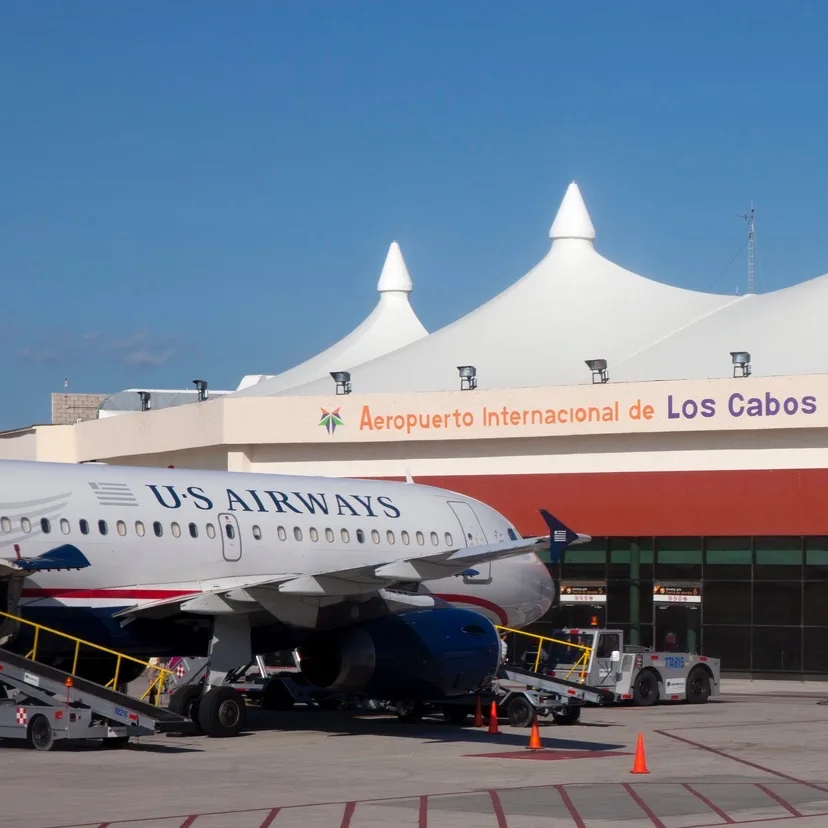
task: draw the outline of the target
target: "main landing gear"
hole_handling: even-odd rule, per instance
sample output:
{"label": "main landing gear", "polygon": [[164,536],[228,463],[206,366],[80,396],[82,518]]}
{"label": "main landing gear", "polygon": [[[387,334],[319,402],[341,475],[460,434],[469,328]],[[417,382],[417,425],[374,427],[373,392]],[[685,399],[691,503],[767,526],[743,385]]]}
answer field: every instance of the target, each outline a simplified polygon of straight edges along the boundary
{"label": "main landing gear", "polygon": [[244,697],[233,688],[224,684],[227,674],[240,663],[247,663],[251,658],[250,633],[249,621],[245,616],[215,616],[209,655],[210,659],[209,672],[203,684],[181,686],[171,696],[169,706],[172,711],[189,717],[205,735],[216,738],[237,736],[246,728],[247,712]]}

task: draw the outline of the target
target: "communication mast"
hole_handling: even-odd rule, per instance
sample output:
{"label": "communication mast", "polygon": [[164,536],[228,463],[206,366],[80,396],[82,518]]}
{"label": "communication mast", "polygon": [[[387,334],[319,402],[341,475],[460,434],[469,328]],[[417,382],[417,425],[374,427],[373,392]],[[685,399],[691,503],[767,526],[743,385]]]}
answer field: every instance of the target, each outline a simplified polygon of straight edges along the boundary
{"label": "communication mast", "polygon": [[741,218],[745,219],[748,223],[749,230],[748,233],[748,271],[747,294],[755,294],[755,226],[754,219],[755,213],[752,201],[751,203],[750,210],[748,214],[736,214]]}

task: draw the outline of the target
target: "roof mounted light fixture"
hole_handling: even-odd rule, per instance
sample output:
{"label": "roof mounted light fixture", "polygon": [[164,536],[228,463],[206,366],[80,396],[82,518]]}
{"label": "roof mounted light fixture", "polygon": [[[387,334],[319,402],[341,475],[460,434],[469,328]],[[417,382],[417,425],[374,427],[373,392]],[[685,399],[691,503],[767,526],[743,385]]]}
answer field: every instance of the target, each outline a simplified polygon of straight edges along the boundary
{"label": "roof mounted light fixture", "polygon": [[198,394],[198,401],[203,401],[207,399],[207,381],[200,379],[196,379],[191,382],[196,386]]}
{"label": "roof mounted light fixture", "polygon": [[592,380],[593,384],[600,383],[606,383],[609,379],[606,359],[593,359],[589,360],[585,360],[585,363],[592,373]]}
{"label": "roof mounted light fixture", "polygon": [[461,382],[461,390],[473,390],[477,388],[476,370],[475,366],[467,365],[469,366],[458,366],[458,370]]}
{"label": "roof mounted light fixture", "polygon": [[329,373],[336,383],[336,395],[342,395],[351,393],[350,373],[346,371],[337,371]]}
{"label": "roof mounted light fixture", "polygon": [[732,358],[733,368],[733,377],[749,377],[751,373],[751,368],[750,361],[751,357],[749,352],[743,351],[730,352]]}
{"label": "roof mounted light fixture", "polygon": [[151,405],[151,393],[147,391],[137,391],[141,402],[141,411],[146,411],[150,409]]}

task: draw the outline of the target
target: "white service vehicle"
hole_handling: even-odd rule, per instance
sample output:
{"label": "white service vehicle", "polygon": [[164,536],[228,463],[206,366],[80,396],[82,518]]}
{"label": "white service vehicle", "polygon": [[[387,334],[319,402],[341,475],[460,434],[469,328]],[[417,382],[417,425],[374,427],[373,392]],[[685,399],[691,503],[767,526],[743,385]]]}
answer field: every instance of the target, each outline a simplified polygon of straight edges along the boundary
{"label": "white service vehicle", "polygon": [[690,703],[705,703],[709,697],[720,694],[720,659],[697,654],[680,652],[655,651],[636,645],[625,645],[623,630],[592,627],[557,630],[550,635],[555,641],[543,641],[539,659],[536,650],[524,654],[524,665],[556,678],[579,682],[590,687],[613,691],[618,702],[630,701],[639,706],[649,706],[662,701],[686,701]]}

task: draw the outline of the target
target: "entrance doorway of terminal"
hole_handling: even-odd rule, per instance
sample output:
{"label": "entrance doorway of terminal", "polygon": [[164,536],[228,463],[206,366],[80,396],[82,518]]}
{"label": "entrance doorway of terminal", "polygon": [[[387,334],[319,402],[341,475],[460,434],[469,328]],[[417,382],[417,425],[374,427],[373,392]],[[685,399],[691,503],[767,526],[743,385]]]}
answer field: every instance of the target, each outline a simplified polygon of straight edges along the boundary
{"label": "entrance doorway of terminal", "polygon": [[606,627],[606,609],[607,591],[605,582],[580,582],[562,582],[560,588],[561,592],[560,596],[559,611],[560,627],[565,629],[574,628],[587,628],[593,626]]}
{"label": "entrance doorway of terminal", "polygon": [[656,582],[653,587],[654,639],[654,649],[658,650],[694,653],[699,653],[701,626],[701,584],[697,582]]}

